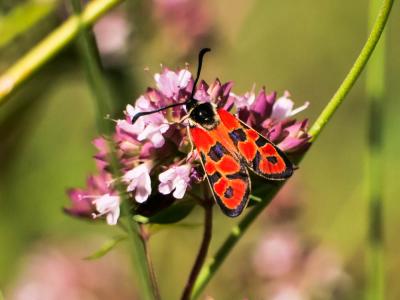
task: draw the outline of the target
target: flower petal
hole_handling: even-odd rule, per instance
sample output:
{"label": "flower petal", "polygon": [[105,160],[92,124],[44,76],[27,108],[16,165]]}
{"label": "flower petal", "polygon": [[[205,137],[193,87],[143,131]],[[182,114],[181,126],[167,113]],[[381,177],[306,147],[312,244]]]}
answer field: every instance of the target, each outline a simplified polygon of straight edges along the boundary
{"label": "flower petal", "polygon": [[284,96],[277,99],[273,106],[271,116],[272,120],[273,119],[281,120],[287,118],[291,114],[294,104],[294,102],[284,95]]}
{"label": "flower petal", "polygon": [[186,181],[182,179],[175,182],[174,183],[175,191],[173,192],[173,196],[177,199],[181,199],[183,198],[186,191],[187,185]]}
{"label": "flower petal", "polygon": [[106,221],[108,225],[116,225],[118,221],[118,219],[120,215],[120,208],[118,205],[118,207],[113,210],[114,211],[109,212],[106,216]]}
{"label": "flower petal", "polygon": [[158,191],[162,194],[166,195],[171,193],[173,189],[173,186],[171,181],[167,181],[169,182],[160,182],[158,189]]}
{"label": "flower petal", "polygon": [[299,113],[307,108],[308,108],[309,104],[308,100],[307,102],[303,103],[305,104],[293,110],[292,111],[290,115],[291,116],[293,116]]}
{"label": "flower petal", "polygon": [[174,179],[176,175],[174,167],[169,169],[159,174],[159,178],[160,182],[165,183]]}
{"label": "flower petal", "polygon": [[142,203],[147,200],[149,196],[151,193],[151,179],[148,173],[142,175],[136,188],[135,199],[138,203]]}

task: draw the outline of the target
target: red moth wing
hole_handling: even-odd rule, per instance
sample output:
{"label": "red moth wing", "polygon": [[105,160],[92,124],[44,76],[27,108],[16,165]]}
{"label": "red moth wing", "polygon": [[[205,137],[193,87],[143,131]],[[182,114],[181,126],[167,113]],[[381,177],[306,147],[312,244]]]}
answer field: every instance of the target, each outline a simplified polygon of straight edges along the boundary
{"label": "red moth wing", "polygon": [[223,109],[218,109],[218,115],[229,133],[229,137],[247,166],[257,174],[271,180],[283,180],[291,176],[293,172],[293,165],[283,152],[266,138],[253,129],[248,126],[230,113]]}
{"label": "red moth wing", "polygon": [[248,171],[236,153],[231,151],[236,151],[234,146],[227,135],[227,131],[225,138],[218,135],[224,132],[224,128],[218,127],[222,125],[216,126],[216,129],[209,130],[205,130],[197,126],[193,125],[190,129],[191,138],[201,157],[201,161],[204,169],[213,195],[217,203],[225,214],[230,217],[236,217],[243,211],[248,201],[250,193],[250,181]]}

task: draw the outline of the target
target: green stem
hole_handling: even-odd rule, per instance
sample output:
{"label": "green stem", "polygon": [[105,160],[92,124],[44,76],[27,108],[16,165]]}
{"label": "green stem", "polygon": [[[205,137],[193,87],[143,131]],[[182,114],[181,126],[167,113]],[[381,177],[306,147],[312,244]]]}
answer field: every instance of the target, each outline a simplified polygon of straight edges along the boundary
{"label": "green stem", "polygon": [[321,131],[333,115],[351,89],[355,82],[359,77],[361,73],[368,61],[384,29],[390,13],[394,0],[384,0],[366,43],[365,44],[355,62],[340,86],[308,132],[312,137],[312,141],[315,141]]}
{"label": "green stem", "polygon": [[[316,139],[326,124],[331,118],[336,110],[342,102],[360,75],[376,45],[383,31],[390,13],[394,0],[384,0],[370,34],[361,52],[357,58],[354,64],[334,95],[310,129],[309,133],[312,137],[312,142]],[[192,295],[192,299],[198,298],[205,287],[224,261],[232,249],[243,235],[247,229],[270,202],[275,195],[284,184],[280,184],[271,188],[263,198],[268,199],[257,205],[249,211],[245,217],[240,221],[238,225],[232,228],[231,232],[208,264],[203,267],[196,281]]]}
{"label": "green stem", "polygon": [[[104,115],[110,111],[113,103],[111,94],[107,80],[103,76],[102,67],[98,55],[98,50],[94,40],[91,34],[84,26],[83,14],[79,14],[81,9],[79,0],[71,0],[78,23],[79,35],[78,39],[80,52],[84,63],[87,74],[89,85],[96,101],[97,109],[97,119],[100,133],[110,133],[111,128],[108,124],[109,122],[104,120]],[[140,291],[142,298],[147,300],[158,299],[157,289],[153,288],[154,282],[147,265],[146,246],[140,234],[140,227],[132,218],[130,206],[130,201],[127,196],[125,184],[121,180],[122,175],[119,162],[115,150],[115,145],[111,142],[109,142],[110,153],[108,158],[115,183],[122,205],[122,210],[127,219],[127,229],[129,237],[131,241],[132,249],[133,266],[136,272],[138,284],[138,291]]]}
{"label": "green stem", "polygon": [[[385,299],[384,282],[385,282],[384,261],[384,241],[383,218],[383,206],[382,183],[384,182],[383,175],[383,156],[382,152],[383,122],[383,100],[385,96],[385,36],[384,34],[366,70],[366,92],[369,103],[369,136],[366,160],[367,175],[366,184],[366,188],[367,198],[369,202],[369,226],[368,230],[367,265],[367,272],[366,299],[375,300],[381,300]],[[379,4],[377,0],[370,0],[370,27],[372,24],[373,18],[376,13]]]}
{"label": "green stem", "polygon": [[146,257],[146,261],[147,269],[149,272],[149,274],[151,281],[154,298],[156,300],[161,300],[161,297],[158,285],[156,276],[153,265],[150,251],[149,246],[149,240],[150,236],[144,224],[139,224],[140,232],[140,234]]}
{"label": "green stem", "polygon": [[[127,220],[126,219],[127,224],[128,234],[132,248],[131,254],[132,258],[133,268],[135,269],[135,273],[136,279],[138,283],[137,290],[141,297],[140,299],[150,300],[155,299],[161,299],[157,297],[157,290],[153,289],[151,277],[147,264],[146,250],[142,239],[140,235],[140,228],[138,223],[132,219],[131,214],[131,208],[129,204],[129,199],[125,196],[126,186],[118,179],[117,186],[118,192],[121,198],[122,205],[121,206],[123,214],[126,216]],[[115,164],[119,164],[117,161]]]}
{"label": "green stem", "polygon": [[232,249],[244,234],[248,228],[258,216],[271,201],[272,199],[279,190],[282,184],[280,184],[271,188],[267,191],[262,194],[267,199],[271,200],[266,200],[258,204],[251,209],[238,225],[234,226],[231,230],[228,236],[223,243],[219,248],[211,260],[202,268],[198,277],[194,285],[192,295],[190,299],[197,299],[207,284],[222,264]]}
{"label": "green stem", "polygon": [[71,42],[78,34],[81,24],[86,27],[92,24],[101,16],[118,4],[123,0],[95,0],[89,2],[85,9],[79,17],[75,15],[70,17],[61,25],[51,33],[43,40],[38,44],[1,75],[0,80],[0,105],[4,104],[10,95],[21,85],[42,67],[46,63]]}
{"label": "green stem", "polygon": [[71,3],[74,10],[74,13],[80,22],[80,29],[77,40],[80,54],[87,74],[87,79],[91,88],[92,93],[94,94],[95,106],[97,113],[96,112],[97,125],[101,133],[111,133],[113,123],[104,121],[105,116],[113,111],[112,110],[113,99],[108,82],[104,76],[96,43],[93,36],[92,32],[86,29],[81,15],[81,5],[80,0],[71,0]]}
{"label": "green stem", "polygon": [[201,269],[206,259],[208,251],[212,236],[212,203],[207,203],[203,205],[205,215],[204,216],[204,229],[203,238],[201,243],[200,248],[190,274],[182,295],[180,300],[186,300],[190,299],[194,285],[197,279],[200,274]]}

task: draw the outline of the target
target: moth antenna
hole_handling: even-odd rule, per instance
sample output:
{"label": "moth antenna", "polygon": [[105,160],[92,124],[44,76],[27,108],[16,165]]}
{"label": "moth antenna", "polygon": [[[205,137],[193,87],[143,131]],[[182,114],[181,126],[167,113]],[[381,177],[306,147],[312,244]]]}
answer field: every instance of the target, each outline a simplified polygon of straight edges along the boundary
{"label": "moth antenna", "polygon": [[191,101],[192,101],[195,91],[200,75],[202,67],[203,58],[205,54],[212,50],[209,48],[204,48],[200,50],[198,58],[198,66],[196,78],[194,82],[193,88],[191,94],[191,95],[188,100],[182,103],[177,103],[166,106],[152,111],[144,112],[140,112],[133,116],[131,123],[134,124],[137,120],[139,118],[143,116],[151,114],[156,113],[169,108],[187,104]]}
{"label": "moth antenna", "polygon": [[132,119],[132,124],[134,124],[137,120],[140,117],[151,114],[159,112],[169,108],[179,106],[184,105],[187,103],[185,102],[181,103],[177,103],[166,106],[152,111],[144,112],[140,112],[136,114],[135,115]]}
{"label": "moth antenna", "polygon": [[194,82],[193,88],[189,100],[193,98],[200,75],[201,72],[204,55],[212,49],[209,48],[204,48],[200,50],[198,58],[198,66],[196,78]]}

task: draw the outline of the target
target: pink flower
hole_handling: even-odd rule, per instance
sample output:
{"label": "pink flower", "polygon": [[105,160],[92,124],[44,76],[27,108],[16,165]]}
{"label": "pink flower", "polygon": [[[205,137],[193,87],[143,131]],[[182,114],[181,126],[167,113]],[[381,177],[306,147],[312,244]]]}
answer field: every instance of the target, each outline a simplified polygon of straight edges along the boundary
{"label": "pink flower", "polygon": [[72,207],[63,209],[68,213],[77,217],[96,218],[103,216],[106,216],[106,220],[109,225],[114,225],[117,223],[120,212],[119,206],[120,202],[119,196],[117,196],[111,185],[111,176],[103,170],[101,170],[99,175],[90,176],[87,181],[87,189],[69,189],[68,194],[72,202]]}
{"label": "pink flower", "polygon": [[94,200],[92,202],[95,206],[97,211],[100,213],[92,215],[96,218],[100,216],[106,215],[106,220],[109,225],[116,225],[118,221],[118,219],[120,215],[120,197],[115,195],[113,196],[107,193],[99,197],[98,197]]}
{"label": "pink flower", "polygon": [[206,42],[208,43],[210,38],[212,38],[212,20],[213,20],[209,6],[201,1],[191,0],[153,0],[156,19],[161,23],[158,27],[167,35],[167,40],[172,42],[169,44],[173,47],[173,51],[181,55],[186,55],[197,50],[198,47]]}
{"label": "pink flower", "polygon": [[139,203],[145,202],[151,193],[151,179],[149,174],[151,169],[151,162],[145,162],[130,170],[126,172],[123,176],[123,180],[128,184],[127,189],[128,192],[132,192],[135,191],[135,200]]}
{"label": "pink flower", "polygon": [[121,64],[128,49],[129,36],[131,32],[129,23],[126,15],[123,10],[116,9],[108,13],[93,26],[93,29],[99,51],[102,59],[105,64],[110,65]]}
{"label": "pink flower", "polygon": [[310,299],[309,294],[300,286],[296,285],[296,283],[283,283],[279,284],[272,284],[268,287],[267,298],[265,299],[276,300],[305,300]]}
{"label": "pink flower", "polygon": [[40,241],[31,247],[22,258],[23,263],[8,284],[5,288],[5,299],[14,300],[42,300],[67,299],[71,300],[86,299],[106,300],[113,299],[138,299],[137,293],[132,285],[123,283],[128,282],[130,277],[130,270],[126,263],[127,257],[118,251],[112,251],[100,259],[89,261],[83,260],[93,249],[97,249],[102,242],[85,235],[84,239],[77,236],[64,239],[52,244],[45,240]]}
{"label": "pink flower", "polygon": [[[135,124],[132,124],[126,120],[118,120],[117,125],[120,129],[130,134],[135,135],[138,141],[150,140],[156,148],[160,148],[164,145],[165,141],[163,134],[168,131],[169,125],[163,114],[160,112],[144,116],[136,121]],[[151,105],[148,99],[142,96],[138,99],[134,109],[131,105],[127,105],[126,112],[127,116],[130,121],[132,120],[133,116],[140,112],[153,110],[155,107]]]}
{"label": "pink flower", "polygon": [[68,190],[67,193],[71,200],[72,206],[64,209],[66,213],[74,216],[81,217],[85,217],[92,218],[94,213],[97,211],[93,203],[93,200],[107,193],[110,193],[109,183],[112,177],[107,173],[101,170],[100,174],[96,175],[89,176],[87,180],[87,187],[84,189],[77,188]]}
{"label": "pink flower", "polygon": [[261,276],[274,278],[283,276],[291,271],[295,268],[299,258],[301,257],[301,247],[299,238],[297,237],[295,233],[287,230],[277,230],[267,234],[256,251],[253,261],[256,272]]}
{"label": "pink flower", "polygon": [[189,184],[192,167],[189,163],[181,166],[173,166],[169,169],[159,175],[160,184],[158,189],[160,193],[165,194],[170,194],[173,190],[173,196],[177,199],[182,199]]}
{"label": "pink flower", "polygon": [[237,109],[248,108],[248,109],[252,106],[256,99],[254,91],[255,87],[255,85],[253,85],[253,87],[251,91],[250,92],[246,92],[243,96],[238,96],[232,93],[231,94],[232,97],[233,95],[234,103],[235,104]]}
{"label": "pink flower", "polygon": [[154,75],[154,80],[155,78],[157,88],[159,89],[162,94],[169,98],[174,98],[172,99],[178,100],[179,92],[187,88],[191,80],[192,76],[189,70],[183,69],[178,72],[171,71],[167,69],[163,69],[165,70],[160,74],[158,73]]}
{"label": "pink flower", "polygon": [[283,130],[285,137],[280,141],[277,144],[280,148],[282,150],[289,153],[294,153],[298,151],[302,151],[307,150],[310,144],[309,141],[310,137],[307,133],[308,121],[307,119],[300,122],[295,122],[291,125],[289,125]]}
{"label": "pink flower", "polygon": [[273,103],[272,112],[270,118],[278,120],[282,120],[293,116],[299,113],[304,110],[309,106],[309,102],[305,102],[304,105],[301,106],[295,109],[293,109],[294,105],[294,102],[289,98],[291,94],[287,91],[285,91],[284,95],[276,100],[274,104]]}

